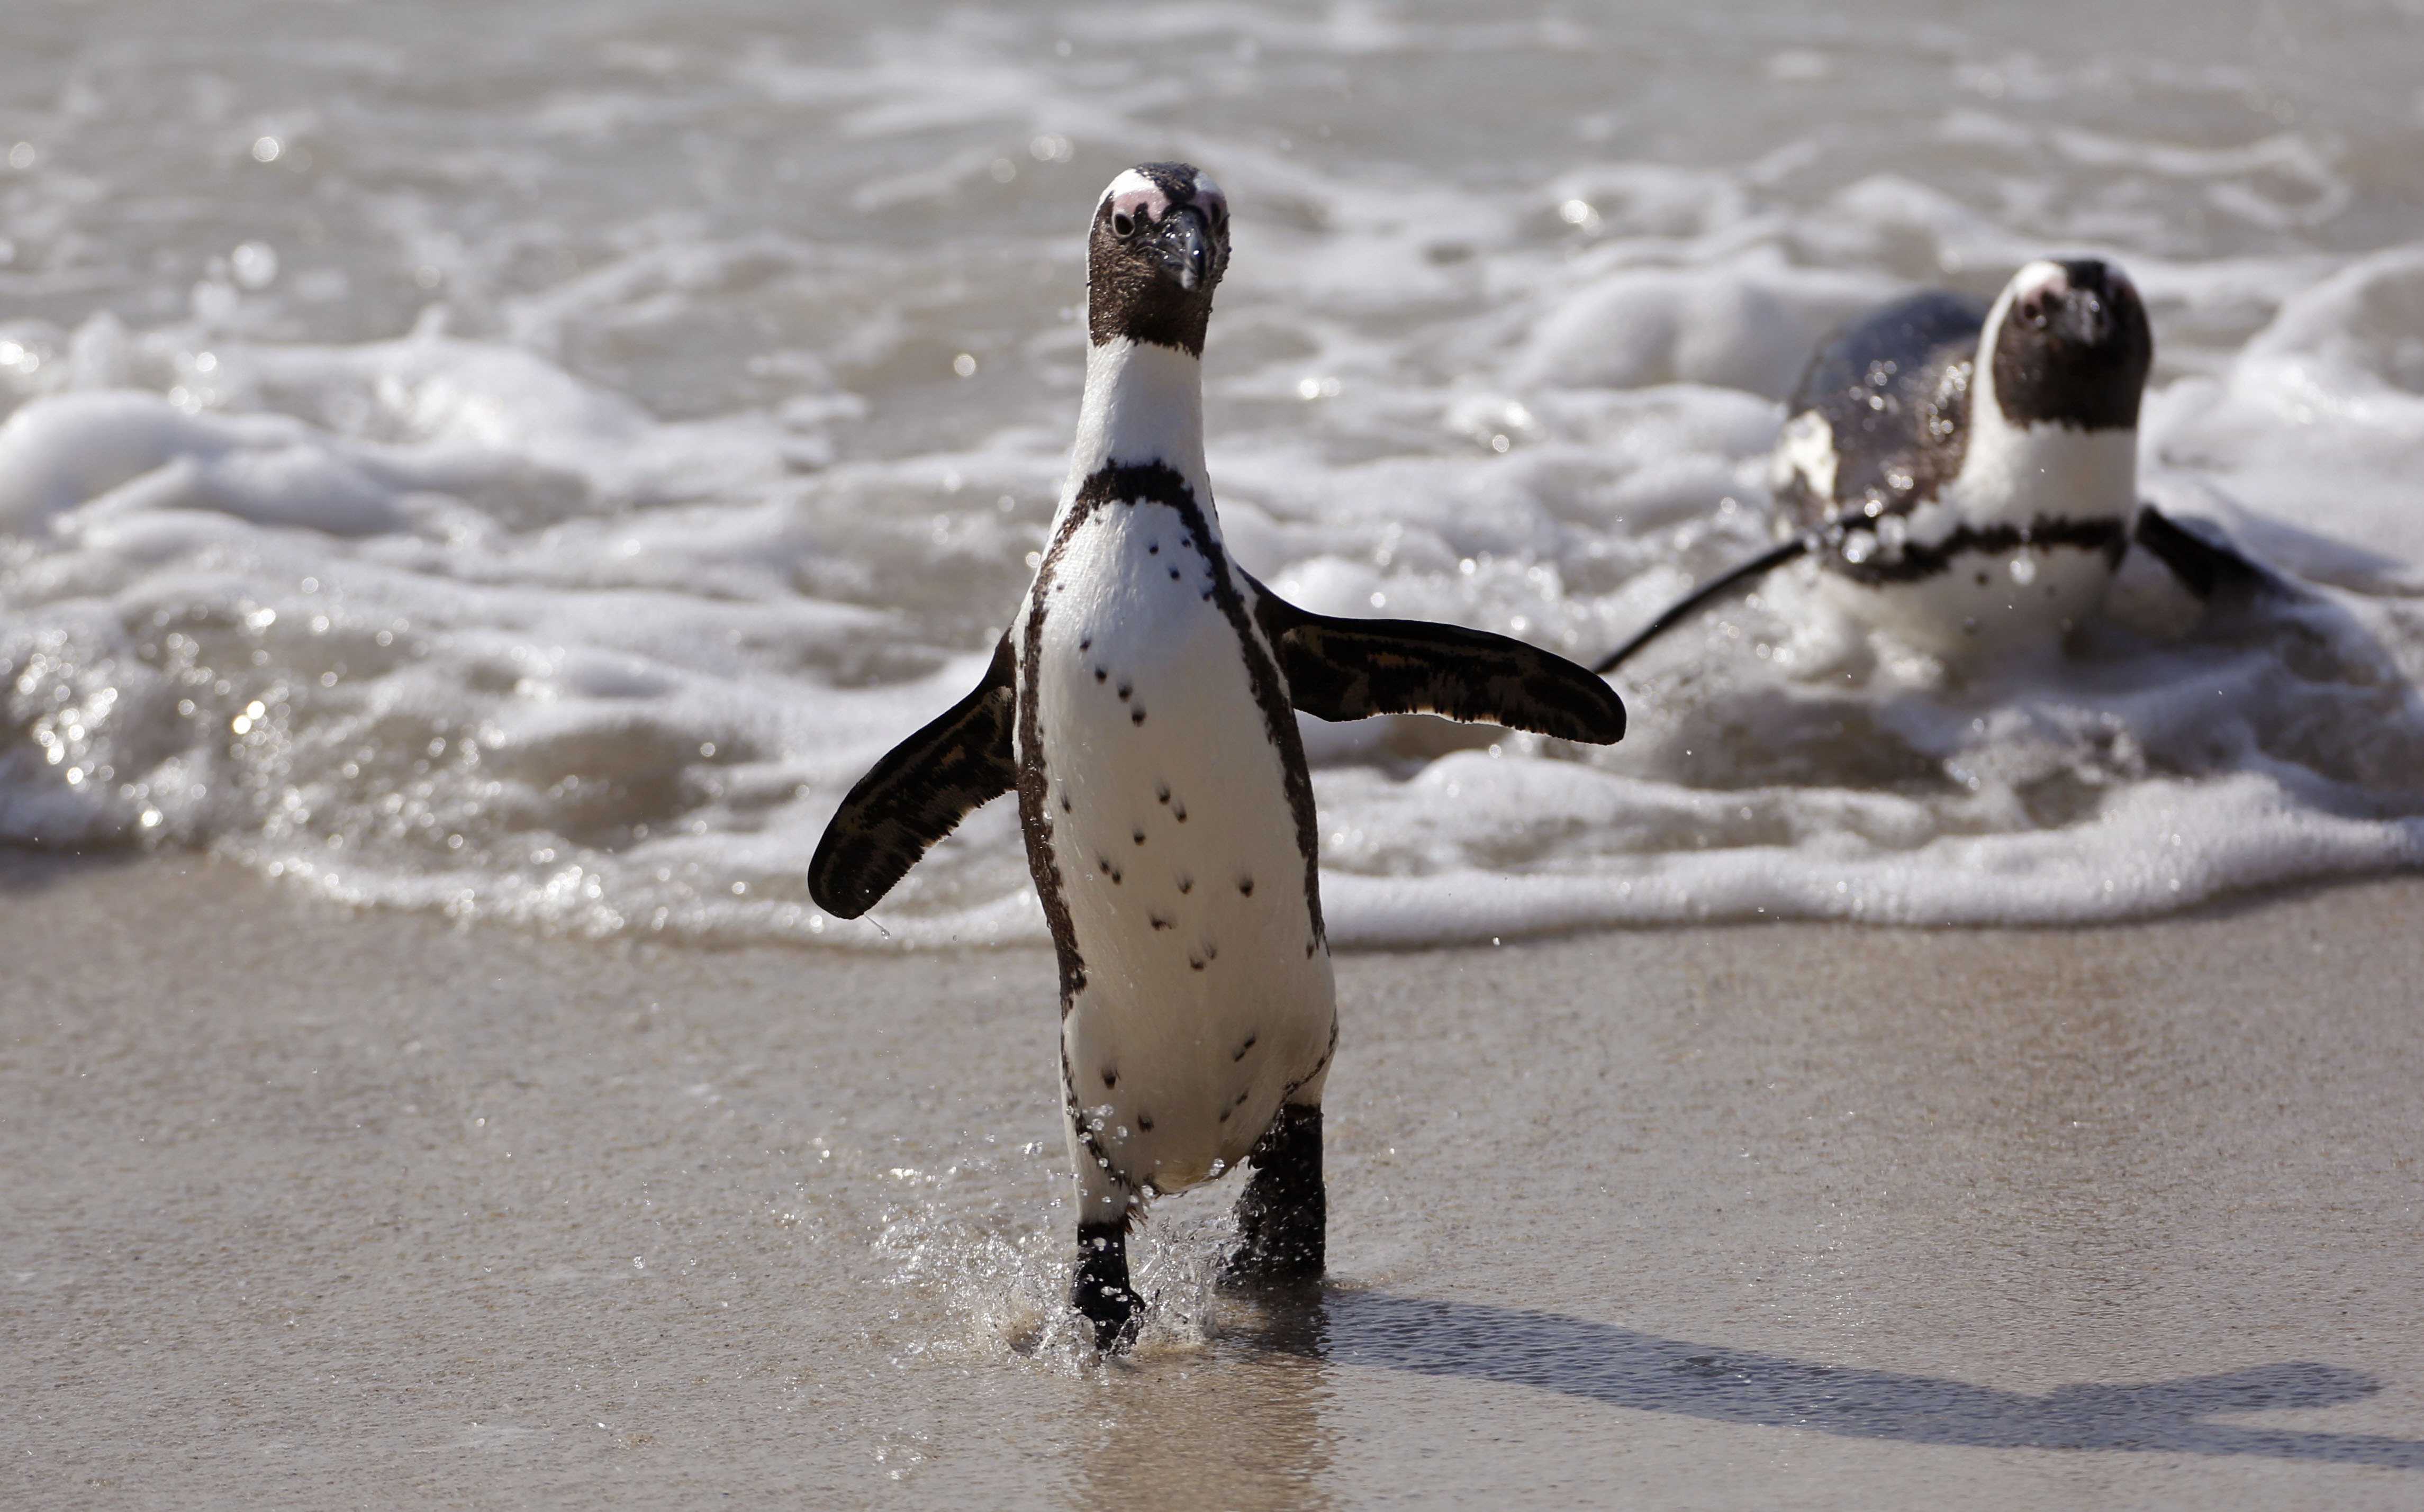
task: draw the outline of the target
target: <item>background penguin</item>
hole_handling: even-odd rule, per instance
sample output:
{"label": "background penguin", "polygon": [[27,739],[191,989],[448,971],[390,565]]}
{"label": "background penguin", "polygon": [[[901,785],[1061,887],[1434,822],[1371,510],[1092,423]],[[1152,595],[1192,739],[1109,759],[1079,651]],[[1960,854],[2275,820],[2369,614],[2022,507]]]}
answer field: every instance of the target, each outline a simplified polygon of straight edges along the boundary
{"label": "background penguin", "polygon": [[1092,1322],[1098,1348],[1120,1344],[1135,1322],[1124,1240],[1141,1202],[1250,1164],[1231,1275],[1248,1280],[1317,1277],[1326,1255],[1320,1095],[1337,1039],[1332,978],[1317,887],[1317,822],[1295,711],[1332,721],[1422,710],[1605,744],[1623,733],[1622,704],[1596,676],[1552,654],[1489,633],[1411,622],[1326,619],[1282,601],[1230,560],[1204,465],[1200,358],[1213,294],[1228,262],[1228,207],[1212,181],[1187,164],[1145,164],[1118,176],[1098,202],[1090,235],[1088,368],[1072,468],[1030,589],[975,692],[883,758],[843,801],[810,864],[811,895],[834,915],[859,916],[972,808],[1014,787],[1032,876],[1060,961],[1062,1087],[1081,1206],[1073,1304]]}
{"label": "background penguin", "polygon": [[1598,665],[1603,675],[1706,604],[1806,552],[1819,555],[1824,594],[1842,611],[1914,646],[1948,657],[2055,636],[2098,608],[2131,541],[2154,550],[2197,597],[2272,581],[2261,567],[2164,517],[2136,495],[2137,420],[2154,347],[2145,310],[2127,274],[2100,261],[2033,262],[2017,272],[1992,305],[1940,290],[1902,297],[1823,341],[1794,392],[1771,461],[1771,485],[1794,533],[1786,542],[1704,582]]}

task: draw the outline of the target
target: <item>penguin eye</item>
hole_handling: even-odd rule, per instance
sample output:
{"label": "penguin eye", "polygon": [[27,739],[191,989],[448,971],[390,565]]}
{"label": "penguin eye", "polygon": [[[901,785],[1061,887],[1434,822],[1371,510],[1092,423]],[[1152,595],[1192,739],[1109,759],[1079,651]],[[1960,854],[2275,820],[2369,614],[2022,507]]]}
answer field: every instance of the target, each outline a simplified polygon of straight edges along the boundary
{"label": "penguin eye", "polygon": [[1135,228],[1135,220],[1127,212],[1115,212],[1112,220],[1112,228],[1116,235],[1124,238],[1130,235]]}

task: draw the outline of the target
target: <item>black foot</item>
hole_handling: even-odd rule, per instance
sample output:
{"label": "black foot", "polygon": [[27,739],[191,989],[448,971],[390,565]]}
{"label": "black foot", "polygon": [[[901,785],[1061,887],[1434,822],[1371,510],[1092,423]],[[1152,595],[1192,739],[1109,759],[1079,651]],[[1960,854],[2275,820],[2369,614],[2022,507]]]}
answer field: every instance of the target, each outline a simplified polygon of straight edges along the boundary
{"label": "black foot", "polygon": [[1318,1106],[1284,1105],[1246,1161],[1253,1171],[1236,1209],[1241,1241],[1226,1266],[1226,1279],[1236,1283],[1301,1282],[1317,1280],[1324,1272],[1326,1260],[1326,1200],[1321,1163],[1322,1111]]}
{"label": "black foot", "polygon": [[1077,1312],[1092,1323],[1097,1351],[1112,1352],[1132,1341],[1141,1302],[1131,1287],[1125,1248],[1126,1225],[1123,1222],[1080,1225],[1078,1236],[1078,1252],[1071,1291],[1071,1303]]}

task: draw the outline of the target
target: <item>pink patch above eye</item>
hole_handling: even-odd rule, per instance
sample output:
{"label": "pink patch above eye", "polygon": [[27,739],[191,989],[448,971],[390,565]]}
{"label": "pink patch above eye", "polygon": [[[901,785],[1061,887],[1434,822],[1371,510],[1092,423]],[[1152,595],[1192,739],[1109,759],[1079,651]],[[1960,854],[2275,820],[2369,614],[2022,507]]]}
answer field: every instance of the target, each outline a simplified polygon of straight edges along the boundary
{"label": "pink patch above eye", "polygon": [[2069,291],[2068,274],[2058,263],[2033,264],[2036,271],[2015,290],[2016,302],[2028,302],[2040,299],[2049,294],[2064,294]]}
{"label": "pink patch above eye", "polygon": [[1168,209],[1167,197],[1156,189],[1151,190],[1133,190],[1120,195],[1113,199],[1112,210],[1115,216],[1122,215],[1151,221],[1159,220]]}

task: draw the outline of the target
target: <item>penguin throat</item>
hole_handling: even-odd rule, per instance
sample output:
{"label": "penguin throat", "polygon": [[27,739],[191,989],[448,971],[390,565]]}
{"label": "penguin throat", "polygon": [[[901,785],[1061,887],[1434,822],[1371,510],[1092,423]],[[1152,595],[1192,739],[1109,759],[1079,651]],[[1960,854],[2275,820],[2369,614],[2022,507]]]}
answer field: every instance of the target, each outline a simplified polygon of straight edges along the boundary
{"label": "penguin throat", "polygon": [[1134,467],[1158,462],[1181,474],[1208,510],[1211,496],[1204,456],[1201,359],[1177,348],[1120,338],[1091,346],[1070,475],[1063,495],[1063,512],[1088,479],[1108,467]]}
{"label": "penguin throat", "polygon": [[1960,473],[1945,495],[1971,523],[2128,516],[2136,506],[2136,430],[2082,430],[2052,422],[2016,426],[1999,413],[1977,406]]}

